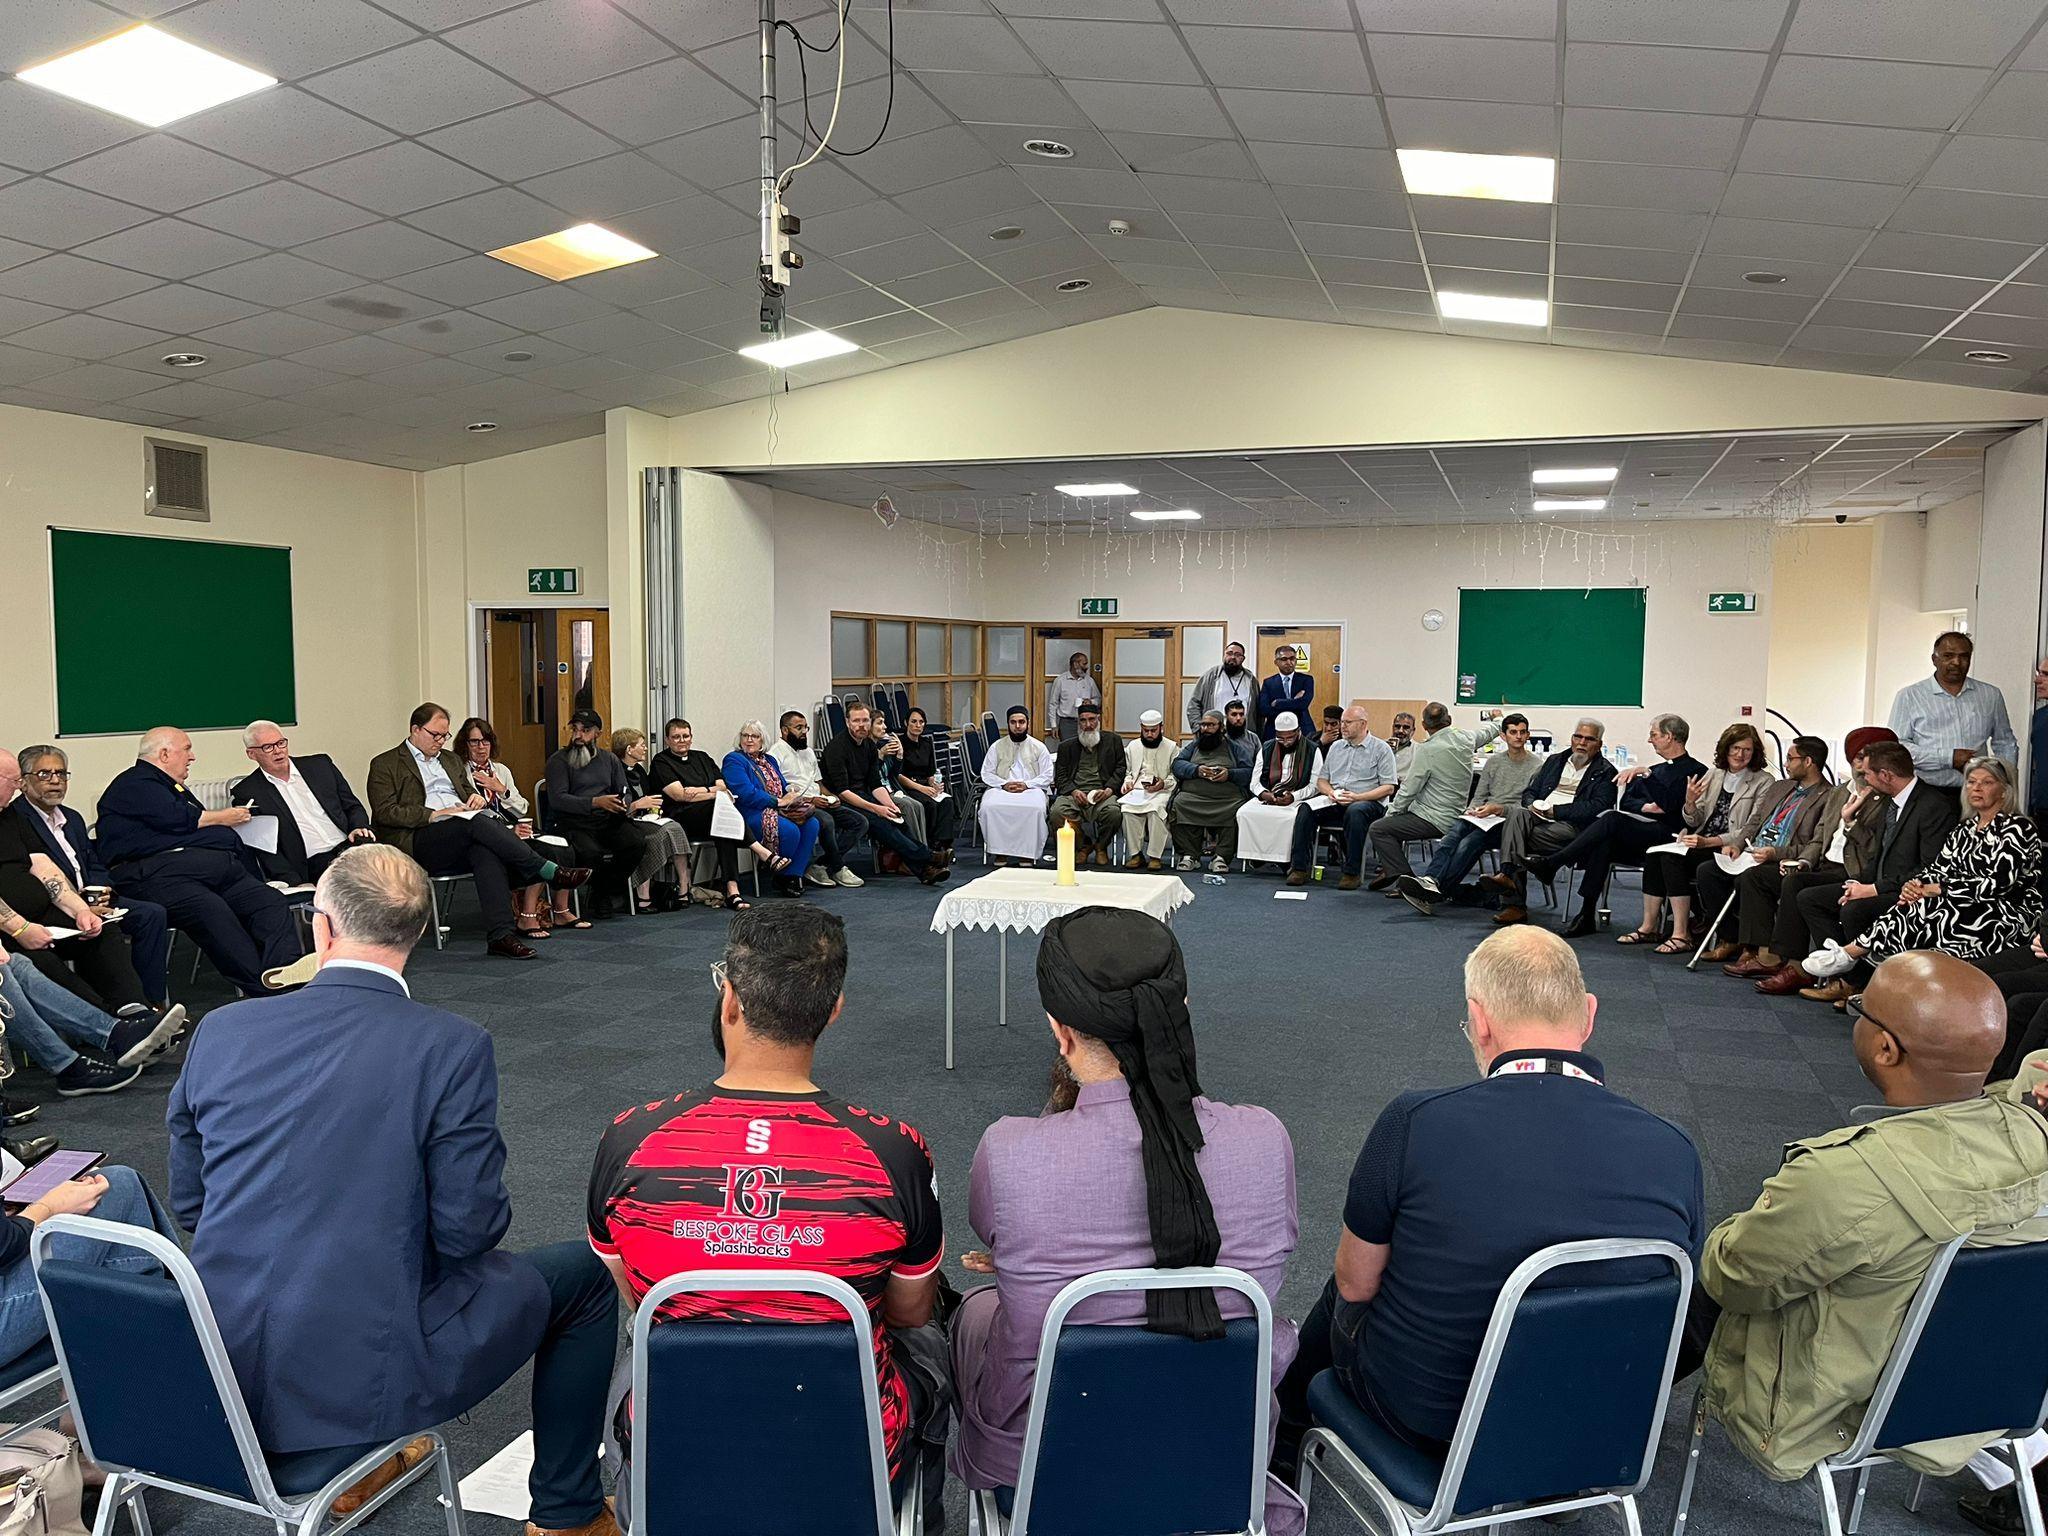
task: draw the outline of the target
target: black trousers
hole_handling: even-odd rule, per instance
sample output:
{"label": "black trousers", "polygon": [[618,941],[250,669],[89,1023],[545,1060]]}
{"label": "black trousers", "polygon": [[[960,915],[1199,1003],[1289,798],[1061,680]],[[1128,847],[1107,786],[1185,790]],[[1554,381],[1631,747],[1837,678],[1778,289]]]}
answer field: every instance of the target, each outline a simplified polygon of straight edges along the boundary
{"label": "black trousers", "polygon": [[895,853],[910,868],[921,872],[932,862],[933,856],[930,847],[916,839],[903,824],[856,806],[855,813],[860,816],[876,852],[879,873],[879,851],[886,849]]}
{"label": "black trousers", "polygon": [[1583,906],[1590,911],[1596,906],[1614,863],[1639,861],[1649,849],[1671,840],[1672,833],[1660,823],[1642,821],[1612,809],[1600,815],[1563,848],[1545,858],[1552,867],[1575,865],[1581,870],[1580,893]]}
{"label": "black trousers", "polygon": [[432,875],[472,874],[490,940],[502,939],[515,931],[512,890],[541,882],[544,859],[499,818],[481,814],[470,818],[442,817],[417,830],[413,843],[413,857]]}
{"label": "black trousers", "polygon": [[2048,963],[2033,954],[2029,946],[1977,958],[1971,963],[1992,977],[2006,1001],[2006,1041],[1988,1076],[1989,1082],[2012,1078],[2024,1057],[2048,1045]]}
{"label": "black trousers", "polygon": [[1298,1352],[1277,1389],[1281,1420],[1274,1460],[1288,1466],[1298,1458],[1300,1442],[1313,1422],[1307,1398],[1309,1384],[1320,1371],[1332,1368],[1344,1389],[1398,1441],[1437,1457],[1446,1453],[1448,1443],[1408,1427],[1390,1404],[1374,1394],[1362,1371],[1362,1325],[1370,1304],[1346,1302],[1338,1292],[1333,1276],[1298,1331]]}
{"label": "black trousers", "polygon": [[286,900],[248,871],[236,855],[213,849],[179,849],[124,863],[113,872],[117,890],[163,906],[174,926],[190,935],[220,972],[247,995],[263,994],[262,971],[290,964],[304,953],[296,921]]}
{"label": "black trousers", "polygon": [[1713,864],[1714,850],[1694,849],[1683,855],[1665,853],[1644,855],[1642,888],[1645,896],[1690,898],[1708,868],[1720,873],[1718,866]]}
{"label": "black trousers", "polygon": [[[560,814],[554,818],[554,830],[569,840],[577,863],[596,867],[610,861],[623,880],[639,865],[647,832],[626,816],[601,814],[591,816]],[[686,820],[685,828],[694,838],[696,833]],[[708,814],[705,825],[708,833]]]}
{"label": "black trousers", "polygon": [[107,924],[98,936],[62,940],[43,950],[25,952],[33,965],[44,975],[103,1012],[113,1013],[125,1006],[149,1002],[133,960],[130,943],[121,924]]}
{"label": "black trousers", "polygon": [[708,843],[715,849],[719,881],[723,885],[736,885],[738,880],[738,855],[743,844],[737,840],[713,838],[711,833],[714,805],[713,801],[699,801],[676,805],[667,814],[672,814],[691,841],[693,849]]}
{"label": "black trousers", "polygon": [[1841,900],[1844,884],[1839,881],[1803,886],[1797,897],[1798,907],[1815,948],[1822,947],[1829,939],[1844,946],[1857,938],[1893,903],[1881,897],[1855,899],[1843,904]]}
{"label": "black trousers", "polygon": [[934,849],[951,847],[955,841],[958,823],[958,802],[950,795],[944,800],[934,801],[929,795],[907,786],[900,786],[897,795],[914,797],[926,817],[927,841]]}

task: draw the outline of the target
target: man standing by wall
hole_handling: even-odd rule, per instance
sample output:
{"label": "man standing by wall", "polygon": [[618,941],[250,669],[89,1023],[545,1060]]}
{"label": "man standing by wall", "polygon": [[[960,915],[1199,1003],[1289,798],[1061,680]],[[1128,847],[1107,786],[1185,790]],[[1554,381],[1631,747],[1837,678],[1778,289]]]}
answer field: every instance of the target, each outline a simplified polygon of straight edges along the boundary
{"label": "man standing by wall", "polygon": [[1898,690],[1887,723],[1910,753],[1920,781],[1959,801],[1964,765],[1983,752],[2016,763],[2019,748],[2002,693],[1994,686],[1968,676],[1975,647],[1969,636],[1952,630],[1937,637],[1932,655],[1933,675]]}
{"label": "man standing by wall", "polygon": [[1089,658],[1085,652],[1077,651],[1070,656],[1066,673],[1054,680],[1048,691],[1048,713],[1054,723],[1058,741],[1064,743],[1078,735],[1080,705],[1090,702],[1100,705],[1101,691],[1089,670]]}

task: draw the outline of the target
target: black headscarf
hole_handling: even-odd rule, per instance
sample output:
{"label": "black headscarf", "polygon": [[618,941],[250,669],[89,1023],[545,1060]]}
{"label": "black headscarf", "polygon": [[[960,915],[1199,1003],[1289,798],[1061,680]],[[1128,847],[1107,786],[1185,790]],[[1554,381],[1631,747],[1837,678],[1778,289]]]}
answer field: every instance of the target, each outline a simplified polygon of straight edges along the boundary
{"label": "black headscarf", "polygon": [[[1171,1268],[1214,1265],[1221,1247],[1214,1211],[1195,1159],[1204,1141],[1192,1102],[1199,1092],[1183,955],[1174,935],[1162,922],[1138,912],[1107,908],[1086,908],[1053,920],[1043,932],[1036,967],[1044,1010],[1063,1025],[1103,1042],[1113,1052],[1128,1082],[1140,1132],[1148,1220],[1157,1264]],[[1147,1294],[1147,1326],[1155,1331],[1205,1338],[1221,1336],[1222,1322],[1213,1292],[1205,1290],[1152,1291]]]}

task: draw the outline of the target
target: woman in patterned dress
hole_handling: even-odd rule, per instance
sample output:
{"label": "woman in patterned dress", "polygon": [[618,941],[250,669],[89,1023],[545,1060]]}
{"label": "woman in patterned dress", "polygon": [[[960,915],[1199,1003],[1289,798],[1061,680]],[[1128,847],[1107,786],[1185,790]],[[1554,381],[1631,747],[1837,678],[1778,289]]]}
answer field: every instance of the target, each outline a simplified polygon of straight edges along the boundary
{"label": "woman in patterned dress", "polygon": [[1831,940],[1803,962],[1805,969],[1819,979],[1844,974],[1865,959],[1876,962],[1910,949],[1938,950],[1967,960],[2024,946],[2041,915],[2043,900],[2038,884],[2043,844],[2027,818],[2020,814],[2013,767],[1997,757],[1978,757],[1967,765],[1963,793],[1966,814],[1935,860],[1902,890],[1896,906],[1880,915],[1859,940],[1844,947]]}

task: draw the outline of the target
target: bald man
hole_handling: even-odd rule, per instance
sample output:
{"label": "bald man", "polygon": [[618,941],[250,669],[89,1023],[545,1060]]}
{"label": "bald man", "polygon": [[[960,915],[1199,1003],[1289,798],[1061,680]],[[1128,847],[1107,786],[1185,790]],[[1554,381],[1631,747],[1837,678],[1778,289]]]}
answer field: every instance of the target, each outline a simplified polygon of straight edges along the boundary
{"label": "bald man", "polygon": [[[1754,1206],[1720,1223],[1708,1239],[1699,1270],[1700,1286],[1721,1312],[1706,1354],[1704,1386],[1709,1406],[1736,1444],[1773,1479],[1796,1480],[1851,1440],[1914,1294],[1942,1245],[1969,1232],[1975,1246],[2029,1243],[2048,1237],[2048,1224],[2033,1217],[2048,1201],[2048,1120],[2005,1093],[1986,1094],[1984,1080],[2005,1039],[2003,1000],[1991,978],[1945,953],[1915,951],[1885,960],[1862,995],[1849,1001],[1856,1059],[1890,1111],[1883,1118],[1794,1143]],[[1922,1443],[1898,1457],[1918,1471],[1950,1475],[1995,1436]]]}

